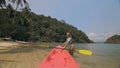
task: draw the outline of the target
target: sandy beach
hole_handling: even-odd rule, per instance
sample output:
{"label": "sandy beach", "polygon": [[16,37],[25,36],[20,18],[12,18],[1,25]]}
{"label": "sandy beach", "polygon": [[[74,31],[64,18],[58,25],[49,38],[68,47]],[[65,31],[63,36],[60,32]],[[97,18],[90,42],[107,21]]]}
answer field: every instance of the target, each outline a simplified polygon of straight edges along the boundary
{"label": "sandy beach", "polygon": [[[51,50],[53,48],[49,48],[43,47],[46,45],[48,45],[48,43],[34,43],[20,42],[16,42],[6,41],[8,42],[4,41],[0,41],[0,68],[38,68],[40,64],[45,57]],[[57,45],[60,43],[56,44],[52,43],[52,45]]]}
{"label": "sandy beach", "polygon": [[47,49],[47,51],[43,49],[42,49],[38,46],[32,46],[32,44],[28,43],[14,42],[6,42],[2,41],[1,43],[0,41],[0,68],[38,68],[39,65],[43,59],[48,53],[50,50],[51,49]]}

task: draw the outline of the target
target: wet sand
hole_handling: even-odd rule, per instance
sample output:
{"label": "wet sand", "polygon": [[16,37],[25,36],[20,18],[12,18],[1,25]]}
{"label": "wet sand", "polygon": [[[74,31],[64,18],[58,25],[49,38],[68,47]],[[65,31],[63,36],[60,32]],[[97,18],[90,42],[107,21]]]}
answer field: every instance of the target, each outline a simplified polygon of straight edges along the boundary
{"label": "wet sand", "polygon": [[75,57],[75,59],[80,66],[80,68],[120,68],[120,62],[119,59],[120,61],[119,57],[118,59],[114,59],[106,57],[93,56],[95,57],[91,56],[79,55],[79,57]]}

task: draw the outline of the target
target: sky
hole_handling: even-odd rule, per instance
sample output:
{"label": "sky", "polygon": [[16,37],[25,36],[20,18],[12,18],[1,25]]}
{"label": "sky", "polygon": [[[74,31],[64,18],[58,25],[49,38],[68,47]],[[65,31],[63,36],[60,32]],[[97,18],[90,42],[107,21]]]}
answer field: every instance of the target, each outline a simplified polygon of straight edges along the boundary
{"label": "sky", "polygon": [[46,16],[50,16],[59,20],[63,20],[67,23],[74,26],[75,27],[79,30],[83,31],[89,38],[90,39],[96,42],[103,42],[109,37],[116,34],[120,34],[120,0],[34,0],[27,0],[29,4],[32,11],[33,12],[37,14],[44,14]]}

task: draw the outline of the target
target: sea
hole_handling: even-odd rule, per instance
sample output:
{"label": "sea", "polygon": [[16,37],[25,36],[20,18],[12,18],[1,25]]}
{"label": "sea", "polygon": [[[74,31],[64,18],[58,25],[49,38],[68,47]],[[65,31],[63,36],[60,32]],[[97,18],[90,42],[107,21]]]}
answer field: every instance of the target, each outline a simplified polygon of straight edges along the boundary
{"label": "sea", "polygon": [[75,53],[73,57],[74,57],[80,68],[120,68],[120,44],[112,44],[98,43],[94,43],[92,44],[74,44],[74,45],[77,51],[78,50],[82,50],[81,49],[93,51],[91,52],[94,54],[90,55],[90,56],[78,53]]}

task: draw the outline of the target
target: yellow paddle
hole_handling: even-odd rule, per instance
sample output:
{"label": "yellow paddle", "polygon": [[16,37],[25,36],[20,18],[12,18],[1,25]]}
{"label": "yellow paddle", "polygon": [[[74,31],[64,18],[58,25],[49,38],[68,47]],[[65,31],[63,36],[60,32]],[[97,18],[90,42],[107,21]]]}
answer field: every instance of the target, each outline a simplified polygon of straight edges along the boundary
{"label": "yellow paddle", "polygon": [[[88,56],[92,55],[92,51],[83,49],[79,50],[74,50],[77,52],[81,54],[88,55]],[[54,48],[56,47],[52,47],[47,45],[42,45],[39,47],[46,48]]]}
{"label": "yellow paddle", "polygon": [[81,54],[88,55],[90,55],[88,56],[92,55],[92,51],[88,50],[75,50]]}

